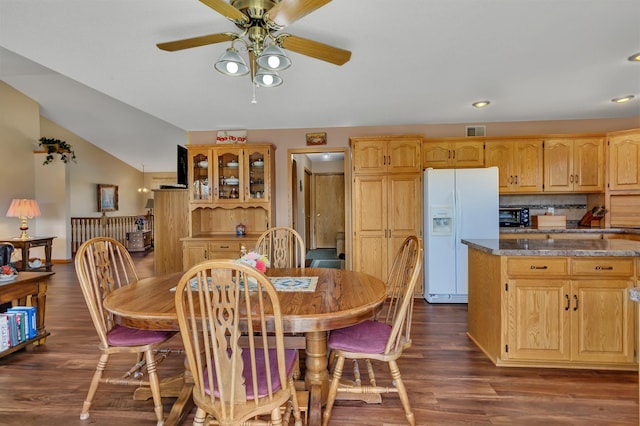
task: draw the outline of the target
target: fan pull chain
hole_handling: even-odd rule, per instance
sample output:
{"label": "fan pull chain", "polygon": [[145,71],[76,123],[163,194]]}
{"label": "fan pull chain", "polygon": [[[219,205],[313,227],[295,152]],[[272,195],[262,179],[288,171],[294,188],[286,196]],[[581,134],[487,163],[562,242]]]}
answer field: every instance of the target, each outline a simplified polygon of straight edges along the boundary
{"label": "fan pull chain", "polygon": [[253,96],[251,102],[253,104],[257,104],[256,95],[255,96],[256,88],[256,84],[254,83],[252,83],[252,88]]}

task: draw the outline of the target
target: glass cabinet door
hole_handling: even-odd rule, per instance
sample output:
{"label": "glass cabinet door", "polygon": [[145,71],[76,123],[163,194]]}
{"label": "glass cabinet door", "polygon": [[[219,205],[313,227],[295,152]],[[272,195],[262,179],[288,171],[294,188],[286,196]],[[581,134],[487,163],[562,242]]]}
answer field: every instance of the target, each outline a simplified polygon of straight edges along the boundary
{"label": "glass cabinet door", "polygon": [[256,148],[252,149],[247,146],[245,149],[246,166],[245,171],[245,196],[249,201],[258,203],[263,202],[268,202],[270,196],[269,191],[268,177],[270,176],[269,171],[269,160],[267,148]]}
{"label": "glass cabinet door", "polygon": [[208,172],[211,170],[209,161],[210,155],[209,150],[204,150],[200,151],[191,151],[191,157],[190,182],[192,182],[192,188],[190,192],[190,197],[193,202],[207,202],[211,200],[211,174]]}
{"label": "glass cabinet door", "polygon": [[232,203],[236,202],[243,201],[242,184],[242,150],[237,148],[215,148],[215,163],[216,163],[214,176],[216,188],[213,193],[215,201]]}

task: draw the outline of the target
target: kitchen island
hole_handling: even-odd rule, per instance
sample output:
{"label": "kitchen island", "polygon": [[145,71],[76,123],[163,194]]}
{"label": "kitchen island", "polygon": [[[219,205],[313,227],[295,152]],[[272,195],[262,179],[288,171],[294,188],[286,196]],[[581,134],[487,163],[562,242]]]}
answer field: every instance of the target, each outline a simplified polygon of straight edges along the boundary
{"label": "kitchen island", "polygon": [[635,307],[628,295],[629,289],[637,286],[640,272],[640,242],[621,239],[522,239],[462,240],[468,246],[469,278],[468,335],[495,365],[636,370]]}

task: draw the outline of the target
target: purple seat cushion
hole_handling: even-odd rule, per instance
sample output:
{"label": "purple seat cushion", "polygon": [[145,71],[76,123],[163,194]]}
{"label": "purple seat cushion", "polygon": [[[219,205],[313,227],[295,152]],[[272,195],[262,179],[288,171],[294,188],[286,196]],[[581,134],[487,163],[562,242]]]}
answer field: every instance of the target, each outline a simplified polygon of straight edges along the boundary
{"label": "purple seat cushion", "polygon": [[[261,349],[256,351],[256,361],[258,372],[258,399],[268,395],[267,378],[267,371],[265,367],[264,353]],[[254,399],[251,375],[250,360],[250,353],[247,349],[242,352],[244,367],[243,374],[245,381],[247,399]],[[271,365],[271,369],[270,373],[274,392],[282,388],[277,370],[277,358],[275,349],[270,349],[269,354]],[[286,376],[289,377],[292,373],[297,364],[298,352],[294,349],[285,349],[285,360]],[[204,377],[204,381],[205,393],[210,394],[211,390],[209,384],[207,372],[205,368]],[[219,397],[215,371],[213,377],[214,380],[215,396]]]}
{"label": "purple seat cushion", "polygon": [[175,333],[170,331],[147,330],[125,327],[126,326],[115,325],[107,334],[107,340],[109,345],[114,346],[134,346],[151,344],[160,342],[172,336]]}
{"label": "purple seat cushion", "polygon": [[386,323],[369,320],[362,323],[344,328],[331,331],[328,341],[329,348],[361,353],[378,354],[383,353],[391,332],[392,327]]}

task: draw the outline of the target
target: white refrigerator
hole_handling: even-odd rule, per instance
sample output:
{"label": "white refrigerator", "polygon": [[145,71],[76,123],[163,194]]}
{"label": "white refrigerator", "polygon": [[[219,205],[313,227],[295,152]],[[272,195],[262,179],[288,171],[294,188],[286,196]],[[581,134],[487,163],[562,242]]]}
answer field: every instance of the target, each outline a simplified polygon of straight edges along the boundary
{"label": "white refrigerator", "polygon": [[497,167],[469,169],[433,169],[429,168],[424,171],[424,268],[424,298],[431,303],[468,303],[468,267],[467,246],[461,243],[461,239],[499,239],[499,214],[498,171]]}

